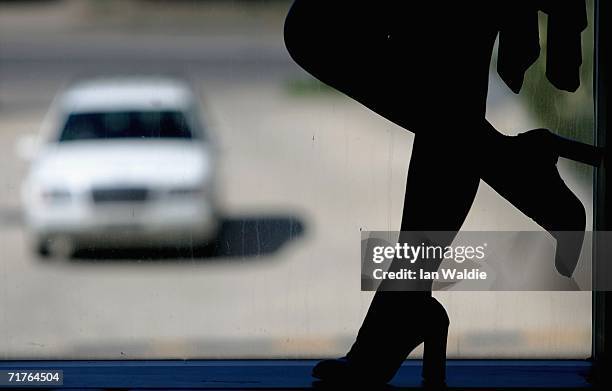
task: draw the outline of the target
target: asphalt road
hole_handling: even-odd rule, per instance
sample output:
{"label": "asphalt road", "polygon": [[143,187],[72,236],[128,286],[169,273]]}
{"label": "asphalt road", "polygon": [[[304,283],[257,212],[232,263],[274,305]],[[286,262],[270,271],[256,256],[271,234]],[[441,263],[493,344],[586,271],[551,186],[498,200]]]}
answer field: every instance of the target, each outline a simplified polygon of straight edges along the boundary
{"label": "asphalt road", "polygon": [[[349,347],[372,296],[359,290],[359,230],[397,230],[413,136],[339,94],[320,92],[292,93],[291,81],[308,78],[283,51],[280,10],[265,17],[257,13],[248,28],[222,28],[216,32],[194,30],[174,32],[143,30],[105,29],[62,24],[62,13],[47,9],[48,19],[33,12],[11,11],[24,20],[34,20],[29,29],[15,21],[1,28],[0,41],[0,347],[1,358],[204,358],[237,357],[321,357],[341,354]],[[118,74],[169,74],[187,77],[200,94],[222,152],[220,170],[226,249],[213,256],[173,258],[142,254],[98,260],[85,258],[43,262],[29,251],[20,217],[19,186],[28,165],[16,157],[15,144],[21,135],[36,131],[54,95],[71,81],[90,76]],[[452,320],[448,354],[453,357],[589,357],[591,339],[591,301],[589,292],[447,292],[436,294],[446,304]],[[476,230],[530,230],[539,228],[483,184],[464,228]],[[511,134],[536,124],[493,74],[488,119]],[[586,205],[590,205],[591,189],[567,167],[563,175]],[[534,270],[552,270],[552,259],[529,263]],[[245,19],[239,10],[222,14],[227,18]]]}

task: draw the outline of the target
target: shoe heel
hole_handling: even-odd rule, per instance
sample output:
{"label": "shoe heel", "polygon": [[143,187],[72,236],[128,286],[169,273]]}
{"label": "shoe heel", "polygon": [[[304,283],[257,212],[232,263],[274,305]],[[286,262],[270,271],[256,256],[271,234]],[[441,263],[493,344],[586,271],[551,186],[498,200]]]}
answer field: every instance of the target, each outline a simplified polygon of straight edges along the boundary
{"label": "shoe heel", "polygon": [[587,144],[573,140],[551,133],[553,136],[555,147],[558,152],[559,156],[586,164],[596,167],[600,166],[603,160],[603,148]]}
{"label": "shoe heel", "polygon": [[438,389],[445,384],[446,376],[446,350],[447,346],[448,326],[434,333],[433,332],[426,336],[424,342],[423,365],[422,373],[423,385],[427,388]]}
{"label": "shoe heel", "polygon": [[434,299],[434,310],[432,314],[432,321],[429,328],[425,334],[424,339],[423,367],[422,369],[423,385],[427,387],[439,388],[445,384],[446,374],[446,354],[449,320],[445,310],[438,301]]}

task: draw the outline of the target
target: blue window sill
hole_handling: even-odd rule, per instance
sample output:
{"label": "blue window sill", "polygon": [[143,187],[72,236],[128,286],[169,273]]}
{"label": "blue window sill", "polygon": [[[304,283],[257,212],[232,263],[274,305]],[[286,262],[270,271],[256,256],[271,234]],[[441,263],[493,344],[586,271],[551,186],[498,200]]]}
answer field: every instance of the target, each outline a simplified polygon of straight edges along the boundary
{"label": "blue window sill", "polygon": [[[23,361],[0,361],[0,370],[17,369],[60,369],[64,371],[64,388],[180,389],[260,389],[311,389],[315,380],[309,374],[316,361],[312,360],[143,360],[49,361],[27,360]],[[587,361],[561,360],[450,360],[448,364],[448,385],[452,388],[566,388],[580,389],[591,387],[586,379],[591,369],[591,363]],[[417,360],[410,360],[405,362],[391,384],[401,389],[419,387],[421,362]]]}

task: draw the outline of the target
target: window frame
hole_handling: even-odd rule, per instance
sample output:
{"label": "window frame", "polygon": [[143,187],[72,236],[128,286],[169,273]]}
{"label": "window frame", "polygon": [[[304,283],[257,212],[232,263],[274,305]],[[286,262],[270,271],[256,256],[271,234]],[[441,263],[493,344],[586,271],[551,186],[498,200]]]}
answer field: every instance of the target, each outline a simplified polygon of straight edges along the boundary
{"label": "window frame", "polygon": [[[65,371],[64,386],[77,387],[113,387],[130,388],[134,387],[203,388],[236,388],[238,379],[250,379],[237,385],[242,389],[283,388],[309,388],[313,379],[308,378],[309,369],[315,362],[311,360],[52,360],[0,360],[0,371],[11,369],[61,369]],[[612,292],[593,292],[593,328],[592,355],[589,360],[449,360],[449,373],[449,385],[463,387],[501,386],[503,379],[509,380],[508,387],[588,387],[584,377],[597,386],[610,384],[608,369],[612,367]],[[612,6],[608,0],[595,0],[595,67],[594,72],[595,126],[596,145],[605,146],[612,135],[608,136],[608,115],[610,111],[607,94],[609,83],[608,73],[610,46],[610,27],[604,21],[612,21]],[[612,193],[606,190],[612,186],[612,170],[606,170],[605,166],[594,172],[594,228],[599,231],[612,230],[612,207],[606,208],[606,204],[611,205]],[[611,257],[594,242],[594,273],[606,273],[612,266],[605,262]],[[399,378],[413,377],[420,360],[411,360],[400,369]],[[567,376],[546,376],[552,378],[548,384],[543,384],[537,370],[555,371]],[[607,150],[604,157],[609,161],[612,150]],[[501,372],[501,377],[494,377]]]}
{"label": "window frame", "polygon": [[[594,77],[595,121],[595,140],[597,146],[607,146],[607,139],[612,139],[608,125],[608,120],[610,109],[607,93],[610,83],[608,74],[610,43],[610,29],[608,25],[612,17],[612,8],[609,1],[595,0],[595,62]],[[596,382],[609,385],[610,381],[605,371],[612,363],[611,355],[612,343],[612,292],[600,291],[593,293],[593,327],[592,356],[594,367],[593,375]],[[594,179],[595,186],[594,197],[594,228],[599,231],[607,231],[612,230],[612,208],[605,208],[612,200],[612,192],[608,192],[607,188],[612,186],[612,170],[607,170],[604,163],[603,167],[595,170]],[[608,275],[611,269],[608,263],[611,254],[607,253],[605,246],[599,246],[594,242],[594,261],[593,270],[594,276]],[[604,151],[604,160],[609,161],[612,150],[608,149]]]}

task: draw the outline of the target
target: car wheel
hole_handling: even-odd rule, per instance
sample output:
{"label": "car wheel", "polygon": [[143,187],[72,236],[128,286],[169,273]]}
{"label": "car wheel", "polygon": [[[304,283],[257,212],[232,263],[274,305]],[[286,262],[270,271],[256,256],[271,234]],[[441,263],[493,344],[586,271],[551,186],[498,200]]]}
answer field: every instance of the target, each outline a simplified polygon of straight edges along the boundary
{"label": "car wheel", "polygon": [[48,241],[46,240],[39,240],[36,245],[36,254],[42,258],[48,258],[51,254]]}
{"label": "car wheel", "polygon": [[218,251],[218,244],[216,240],[208,240],[210,241],[203,242],[199,244],[199,248],[200,254],[204,257],[211,257],[215,255]]}
{"label": "car wheel", "polygon": [[42,258],[47,258],[68,259],[72,257],[76,249],[74,241],[70,237],[64,236],[54,236],[54,237],[43,239],[39,239],[36,244],[36,253]]}

